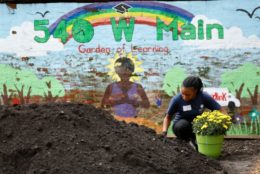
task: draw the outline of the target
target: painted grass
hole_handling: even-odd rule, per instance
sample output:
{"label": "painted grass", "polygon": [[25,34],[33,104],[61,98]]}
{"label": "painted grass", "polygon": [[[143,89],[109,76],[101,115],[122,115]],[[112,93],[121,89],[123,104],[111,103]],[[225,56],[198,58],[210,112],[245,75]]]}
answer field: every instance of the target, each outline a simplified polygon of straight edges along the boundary
{"label": "painted grass", "polygon": [[249,123],[248,122],[247,120],[244,120],[244,122],[236,124],[232,124],[232,125],[228,132],[227,131],[227,135],[260,135],[260,119],[258,116],[257,118]]}

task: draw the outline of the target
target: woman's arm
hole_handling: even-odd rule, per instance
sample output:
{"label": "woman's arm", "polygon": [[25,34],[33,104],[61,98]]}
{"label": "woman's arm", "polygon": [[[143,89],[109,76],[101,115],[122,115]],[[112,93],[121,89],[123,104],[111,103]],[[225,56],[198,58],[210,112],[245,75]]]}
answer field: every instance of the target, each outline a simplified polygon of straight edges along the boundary
{"label": "woman's arm", "polygon": [[203,97],[203,101],[204,105],[207,109],[214,110],[221,110],[219,111],[224,112],[224,110],[220,105],[212,96],[207,93],[204,92],[202,93]]}
{"label": "woman's arm", "polygon": [[101,108],[104,108],[106,104],[107,105],[110,105],[109,99],[110,95],[111,91],[110,93],[111,89],[111,85],[112,84],[108,85],[106,89],[103,97],[101,103]]}
{"label": "woman's arm", "polygon": [[177,98],[176,96],[172,98],[169,104],[169,106],[165,117],[163,121],[163,132],[167,132],[167,131],[169,127],[173,116],[178,110],[178,99],[179,101],[178,96]]}
{"label": "woman's arm", "polygon": [[161,131],[166,132],[167,132],[168,129],[170,125],[171,120],[171,116],[167,114],[166,115],[163,121],[163,130]]}
{"label": "woman's arm", "polygon": [[228,114],[226,110],[222,107],[221,106],[220,110],[222,113],[227,115]]}
{"label": "woman's arm", "polygon": [[138,93],[141,98],[141,100],[142,101],[138,102],[138,105],[144,108],[149,108],[150,107],[150,103],[148,98],[142,86],[140,85],[138,85]]}

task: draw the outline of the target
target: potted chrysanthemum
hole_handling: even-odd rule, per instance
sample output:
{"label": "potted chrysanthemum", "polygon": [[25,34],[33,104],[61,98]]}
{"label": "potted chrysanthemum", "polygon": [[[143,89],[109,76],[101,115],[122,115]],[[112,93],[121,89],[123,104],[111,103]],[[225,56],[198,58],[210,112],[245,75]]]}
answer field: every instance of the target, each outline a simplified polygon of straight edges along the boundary
{"label": "potted chrysanthemum", "polygon": [[196,135],[196,139],[198,144],[198,151],[203,154],[210,157],[215,158],[219,157],[221,153],[222,146],[224,138],[224,136],[231,125],[231,117],[228,115],[222,113],[222,112],[215,110],[216,111],[207,112],[203,112],[202,114],[197,116],[193,121],[193,131]]}

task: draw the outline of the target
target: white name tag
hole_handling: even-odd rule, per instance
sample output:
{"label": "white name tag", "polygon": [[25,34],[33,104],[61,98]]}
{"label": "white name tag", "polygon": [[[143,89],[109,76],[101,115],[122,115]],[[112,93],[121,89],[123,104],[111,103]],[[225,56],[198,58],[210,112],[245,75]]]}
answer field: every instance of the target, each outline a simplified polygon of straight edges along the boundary
{"label": "white name tag", "polygon": [[190,111],[192,109],[191,106],[192,105],[185,105],[187,106],[183,106],[183,111]]}

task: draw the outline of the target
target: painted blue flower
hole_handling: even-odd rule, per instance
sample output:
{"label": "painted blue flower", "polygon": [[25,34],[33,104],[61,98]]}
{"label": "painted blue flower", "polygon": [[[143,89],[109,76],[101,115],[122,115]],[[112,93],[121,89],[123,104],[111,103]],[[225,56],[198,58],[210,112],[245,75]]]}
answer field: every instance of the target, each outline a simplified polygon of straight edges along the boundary
{"label": "painted blue flower", "polygon": [[158,98],[157,97],[156,102],[157,107],[161,107],[162,103],[162,99]]}
{"label": "painted blue flower", "polygon": [[236,124],[243,123],[244,119],[243,116],[236,114],[238,115],[233,116],[232,121],[232,122]]}

